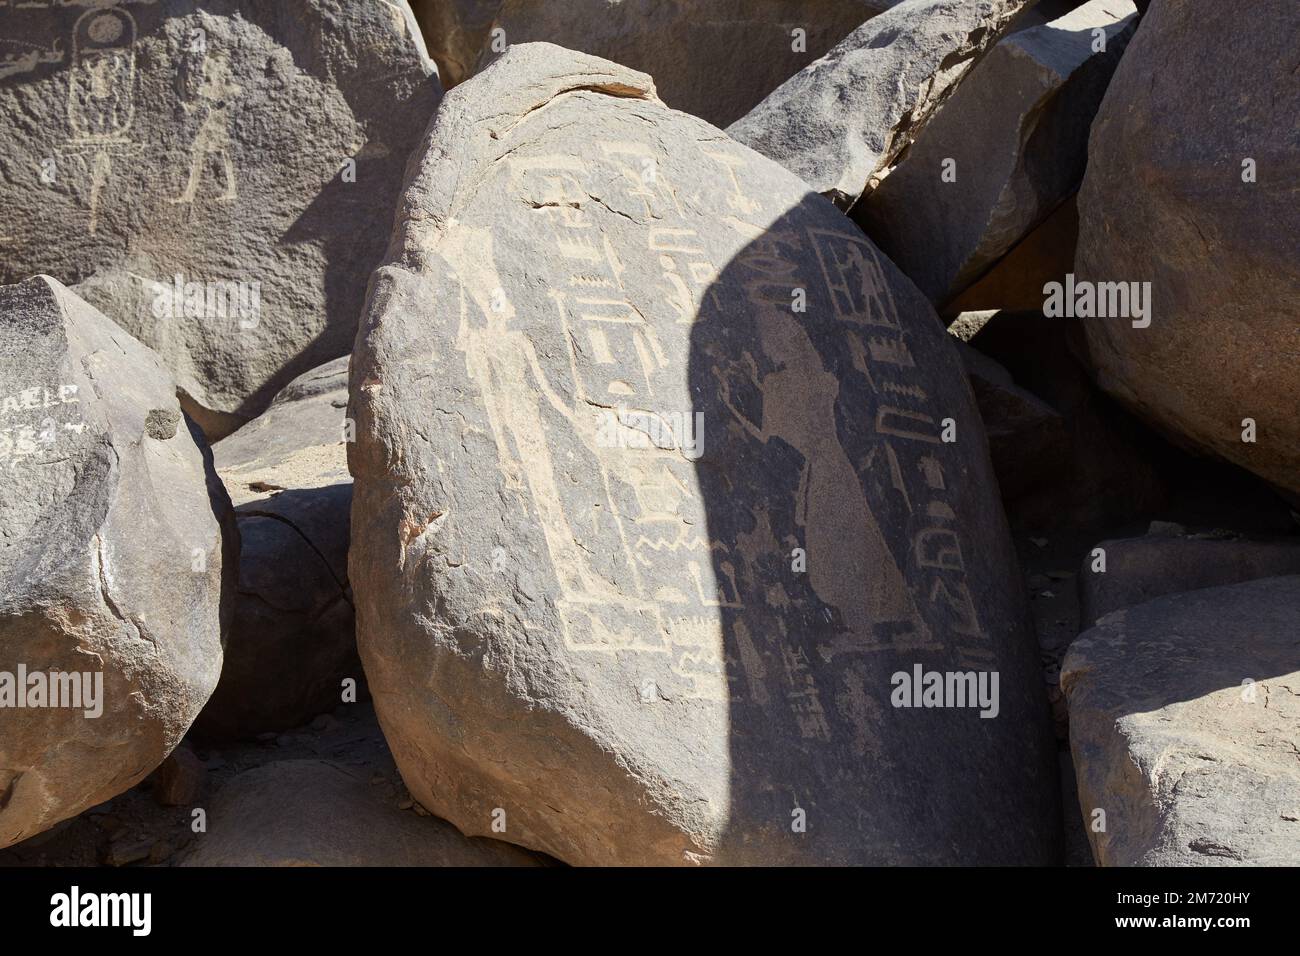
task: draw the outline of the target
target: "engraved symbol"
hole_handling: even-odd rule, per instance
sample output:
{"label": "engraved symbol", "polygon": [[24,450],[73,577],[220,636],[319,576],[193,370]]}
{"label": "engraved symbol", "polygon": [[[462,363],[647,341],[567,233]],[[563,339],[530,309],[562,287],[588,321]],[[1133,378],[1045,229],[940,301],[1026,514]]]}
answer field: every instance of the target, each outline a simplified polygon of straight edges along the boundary
{"label": "engraved symbol", "polygon": [[33,72],[41,63],[63,63],[64,53],[61,40],[55,39],[49,50],[15,40],[0,40],[0,48],[11,46],[27,48],[20,52],[0,56],[0,80],[12,75]]}
{"label": "engraved symbol", "polygon": [[217,197],[218,201],[233,201],[238,197],[230,131],[230,111],[233,100],[243,92],[243,88],[233,81],[229,60],[223,53],[203,58],[202,80],[196,91],[197,103],[182,101],[183,108],[190,114],[201,110],[206,111],[191,148],[191,161],[188,182],[182,194],[172,199],[173,203],[193,203],[203,177],[204,168],[211,156],[220,161],[225,181],[225,192]]}
{"label": "engraved symbol", "polygon": [[135,50],[136,27],[133,18],[122,9],[88,10],[74,25],[72,64],[69,76],[67,116],[72,133],[66,149],[75,155],[87,153],[91,180],[89,203],[89,231],[92,236],[97,230],[103,192],[112,174],[114,153],[135,147],[128,135],[134,120]]}

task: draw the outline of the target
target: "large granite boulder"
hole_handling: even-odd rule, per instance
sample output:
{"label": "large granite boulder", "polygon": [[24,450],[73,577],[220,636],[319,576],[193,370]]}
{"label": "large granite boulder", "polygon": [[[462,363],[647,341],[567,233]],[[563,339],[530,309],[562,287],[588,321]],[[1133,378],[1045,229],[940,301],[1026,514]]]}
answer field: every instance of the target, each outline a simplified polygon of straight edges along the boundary
{"label": "large granite boulder", "polygon": [[159,353],[183,390],[182,404],[214,441],[255,415],[296,375],[350,351],[369,273],[382,257],[407,156],[426,126],[440,93],[437,77],[407,4],[375,0],[282,0],[273,4],[251,0],[127,0],[112,4],[79,0],[67,4],[0,4],[0,230],[0,283],[46,271],[57,276]]}
{"label": "large granite boulder", "polygon": [[1300,313],[1300,264],[1294,237],[1300,234],[1300,206],[1295,196],[1300,88],[1294,74],[1294,40],[1300,32],[1300,6],[1290,0],[1260,0],[1246,16],[1232,5],[1206,0],[1155,1],[1116,72],[1092,130],[1087,171],[1079,197],[1080,229],[1075,283],[1114,283],[1143,294],[1148,314],[1132,319],[1119,304],[1110,317],[1085,319],[1088,349],[1100,385],[1177,440],[1214,453],[1253,472],[1294,496],[1300,495],[1300,418],[1297,414],[1297,317]]}
{"label": "large granite boulder", "polygon": [[272,763],[243,773],[226,782],[212,802],[207,831],[199,836],[194,850],[180,864],[185,867],[454,867],[538,866],[543,860],[539,856],[495,840],[466,838],[446,822],[399,809],[385,800],[365,779],[344,766],[320,760],[291,760]]}
{"label": "large granite boulder", "polygon": [[[697,119],[664,107],[646,75],[546,44],[522,44],[447,96],[411,175],[388,264],[377,271],[351,366],[354,495],[350,573],[357,600],[358,642],[381,722],[405,781],[419,802],[469,834],[494,835],[575,863],[1045,863],[1057,854],[1056,769],[1033,639],[978,415],[954,345],[926,300],[835,208],[786,171]],[[963,706],[923,706],[921,684],[960,671],[999,700],[980,711],[973,682]]]}
{"label": "large granite boulder", "polygon": [[873,188],[985,54],[1035,0],[906,0],[857,28],[822,57],[785,82],[727,130],[731,136],[781,164],[845,210]]}
{"label": "large granite boulder", "polygon": [[171,379],[157,356],[53,279],[39,277],[0,289],[0,676],[0,847],[16,843],[117,795],[145,778],[177,745],[217,683],[239,545],[231,511],[201,433],[182,415]]}
{"label": "large granite boulder", "polygon": [[1238,865],[1300,865],[1300,770],[1296,757],[1300,717],[1300,576],[1287,576],[1169,595],[1106,616],[1072,644],[1062,667],[1061,684],[1068,700],[1071,745],[1078,778],[1079,798],[1097,863],[1115,866]]}
{"label": "large granite boulder", "polygon": [[[1164,595],[1270,577],[1300,574],[1300,538],[1255,539],[1226,534],[1149,533],[1142,537],[1100,541],[1085,559],[1078,578],[1081,622],[1088,627],[1105,615]],[[1103,553],[1094,557],[1097,548]]]}
{"label": "large granite boulder", "polygon": [[278,395],[265,413],[214,447],[215,464],[235,504],[242,543],[238,592],[219,685],[195,726],[204,738],[248,737],[298,726],[339,705],[344,678],[364,681],[355,645],[352,599],[346,577],[352,485],[345,452],[348,360],[345,356],[297,378]]}
{"label": "large granite boulder", "polygon": [[1137,12],[1131,0],[1091,0],[1054,21],[1010,34],[997,44],[961,84],[900,163],[854,211],[854,217],[880,247],[936,305],[942,305],[973,283],[1077,190],[1084,171],[1090,125],[1123,50],[1137,25]]}
{"label": "large granite boulder", "polygon": [[[740,119],[777,87],[809,65],[862,24],[900,0],[567,0],[562,4],[537,0],[501,0],[493,25],[506,44],[545,41],[607,59],[652,75],[659,95],[666,104],[723,126]],[[495,57],[489,36],[484,46],[484,61]]]}

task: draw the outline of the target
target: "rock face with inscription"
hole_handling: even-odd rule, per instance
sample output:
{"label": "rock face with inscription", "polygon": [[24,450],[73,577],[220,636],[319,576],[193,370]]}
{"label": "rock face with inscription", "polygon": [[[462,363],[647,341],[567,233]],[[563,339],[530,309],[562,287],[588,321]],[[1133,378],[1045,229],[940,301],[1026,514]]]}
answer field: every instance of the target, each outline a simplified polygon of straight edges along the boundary
{"label": "rock face with inscription", "polygon": [[145,778],[177,745],[215,686],[221,667],[223,627],[234,582],[238,538],[229,504],[200,431],[181,414],[173,383],[158,357],[53,279],[41,277],[0,289],[0,643],[0,847],[12,845],[119,794]]}
{"label": "rock face with inscription", "polygon": [[[504,43],[545,41],[614,61],[652,75],[664,103],[722,126],[738,120],[776,88],[826,52],[859,26],[899,0],[567,0],[562,4],[532,0],[503,0],[492,25]],[[490,37],[484,40],[484,60],[495,58]]]}
{"label": "rock face with inscription", "polygon": [[181,865],[188,867],[357,867],[538,866],[540,857],[496,840],[466,838],[447,822],[399,810],[376,794],[366,780],[343,766],[320,760],[290,760],[273,763],[238,775],[223,786],[213,801],[208,831],[196,838],[196,847]]}
{"label": "rock face with inscription", "polygon": [[1086,821],[1105,811],[1105,829],[1088,827],[1095,860],[1103,866],[1300,865],[1300,776],[1295,745],[1300,736],[1300,576],[1286,576],[1169,595],[1105,616],[1071,645],[1060,676],[1069,706],[1071,747],[1078,776],[1080,805]]}
{"label": "rock face with inscription", "polygon": [[1058,19],[1008,35],[971,72],[900,163],[855,210],[854,217],[880,247],[937,306],[947,302],[981,276],[1079,187],[1085,167],[1089,128],[1110,79],[1138,19],[1132,0],[1092,0]]}
{"label": "rock face with inscription", "polygon": [[344,678],[364,682],[355,648],[353,603],[346,578],[352,484],[345,453],[348,358],[341,358],[301,376],[284,389],[265,413],[214,447],[215,464],[235,504],[241,539],[239,585],[220,683],[196,724],[196,732],[207,738],[237,738],[293,728],[339,705]]}
{"label": "rock face with inscription", "polygon": [[[1209,0],[1155,1],[1116,72],[1092,130],[1087,171],[1079,197],[1080,229],[1075,271],[1079,282],[1108,285],[1111,317],[1084,320],[1088,349],[1100,386],[1177,440],[1214,453],[1257,474],[1295,497],[1300,495],[1300,416],[1296,416],[1297,320],[1300,310],[1300,263],[1293,238],[1300,233],[1300,207],[1295,196],[1297,137],[1295,123],[1277,121],[1300,114],[1300,84],[1295,83],[1294,38],[1300,30],[1300,6],[1289,0],[1268,0],[1252,5],[1248,20],[1232,7]],[[1146,282],[1150,327],[1134,327],[1118,293],[1140,291]]]}
{"label": "rock face with inscription", "polygon": [[906,0],[860,26],[827,53],[779,87],[726,131],[734,138],[781,164],[846,210],[878,182],[969,73],[971,69],[1030,6],[1034,0]]}
{"label": "rock face with inscription", "polygon": [[38,272],[54,274],[160,354],[183,391],[183,406],[215,440],[257,414],[293,377],[350,350],[369,272],[382,257],[405,164],[440,96],[437,77],[407,4],[380,0],[199,3],[194,0],[71,0],[0,5],[0,229],[0,282],[20,280]]}
{"label": "rock face with inscription", "polygon": [[354,496],[350,570],[357,603],[359,646],[384,732],[412,795],[469,835],[493,835],[575,863],[1047,863],[1057,851],[1056,767],[1032,636],[981,425],[957,354],[925,298],[834,207],[789,173],[700,120],[665,108],[646,75],[547,44],[523,44],[447,96],[411,174],[388,263],[376,272],[351,369]]}

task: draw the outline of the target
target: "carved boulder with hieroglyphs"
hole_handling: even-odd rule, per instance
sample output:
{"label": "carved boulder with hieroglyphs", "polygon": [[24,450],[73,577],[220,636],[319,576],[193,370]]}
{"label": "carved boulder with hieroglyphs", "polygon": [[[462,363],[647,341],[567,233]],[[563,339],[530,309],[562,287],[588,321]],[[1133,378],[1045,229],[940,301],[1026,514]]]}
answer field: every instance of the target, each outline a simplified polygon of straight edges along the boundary
{"label": "carved boulder with hieroglyphs", "polygon": [[[794,176],[700,120],[665,108],[646,75],[546,44],[523,44],[447,96],[411,173],[388,263],[376,273],[351,366],[353,521],[350,563],[360,651],[386,736],[413,796],[467,834],[500,837],[574,863],[1041,863],[1050,860],[1057,830],[1055,762],[1034,646],[983,432],[958,356],[927,301],[835,208]],[[995,706],[894,706],[897,674],[966,674],[998,689]]]}
{"label": "carved boulder with hieroglyphs", "polygon": [[368,276],[383,254],[408,154],[424,131],[439,96],[438,79],[407,4],[375,0],[198,3],[193,0],[65,0],[0,4],[0,280],[18,282],[40,272],[52,274],[160,354],[182,391],[184,407],[215,441],[254,416],[294,377],[350,350]]}

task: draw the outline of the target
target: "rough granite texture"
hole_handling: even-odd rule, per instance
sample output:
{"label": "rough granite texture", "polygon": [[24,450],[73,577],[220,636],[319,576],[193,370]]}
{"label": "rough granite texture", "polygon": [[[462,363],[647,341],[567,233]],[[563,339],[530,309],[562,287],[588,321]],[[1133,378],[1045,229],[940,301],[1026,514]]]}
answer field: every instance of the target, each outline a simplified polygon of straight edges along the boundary
{"label": "rough granite texture", "polygon": [[[1300,257],[1295,254],[1300,222],[1296,185],[1300,167],[1300,83],[1296,83],[1295,37],[1300,34],[1300,5],[1291,0],[1258,0],[1245,18],[1236,7],[1211,0],[1154,0],[1115,74],[1092,130],[1087,171],[1079,196],[1080,227],[1075,269],[1079,282],[1150,283],[1150,327],[1134,327],[1128,316],[1084,320],[1088,351],[1101,387],[1180,443],[1213,453],[1261,476],[1300,502],[1300,424],[1296,396],[1300,388]],[[1243,441],[1244,419],[1254,421],[1255,441]]]}
{"label": "rough granite texture", "polygon": [[[789,173],[700,120],[665,108],[646,75],[546,44],[522,44],[447,96],[411,176],[387,264],[376,274],[351,369],[354,496],[350,570],[357,601],[359,647],[384,731],[413,796],[468,834],[486,834],[503,813],[506,839],[573,863],[1048,863],[1058,852],[1057,772],[1034,641],[978,414],[959,358],[928,302],[833,206]],[[892,674],[913,669],[1000,673],[998,716],[984,719],[974,707],[894,708]],[[943,419],[951,419],[958,441],[942,442]]]}
{"label": "rough granite texture", "polygon": [[[218,682],[239,546],[231,507],[200,431],[181,414],[172,380],[154,354],[54,280],[41,276],[0,290],[0,698],[0,847],[19,842],[127,790],[146,777],[177,745]],[[79,673],[87,690],[102,680],[99,715],[46,698],[42,707],[16,707],[2,685],[14,681],[21,667],[30,674]]]}
{"label": "rough granite texture", "polygon": [[822,57],[785,82],[727,130],[732,137],[784,166],[845,210],[872,189],[981,58],[1031,5],[1034,0],[906,0],[860,26]]}
{"label": "rough granite texture", "polygon": [[[1287,576],[1169,595],[1106,616],[1071,645],[1062,667],[1061,682],[1069,707],[1071,747],[1077,772],[1080,804],[1097,864],[1109,866],[1294,866],[1300,863],[1300,764],[1297,760],[1300,717],[1300,576]],[[1097,809],[1105,812],[1105,830],[1091,825]]]}
{"label": "rough granite texture", "polygon": [[350,350],[369,274],[382,258],[407,158],[426,127],[440,94],[438,78],[408,6],[383,0],[131,0],[113,5],[77,0],[69,3],[0,7],[0,284],[43,273],[53,274],[159,354],[183,391],[182,405],[215,442],[264,409],[281,387],[300,374]]}

